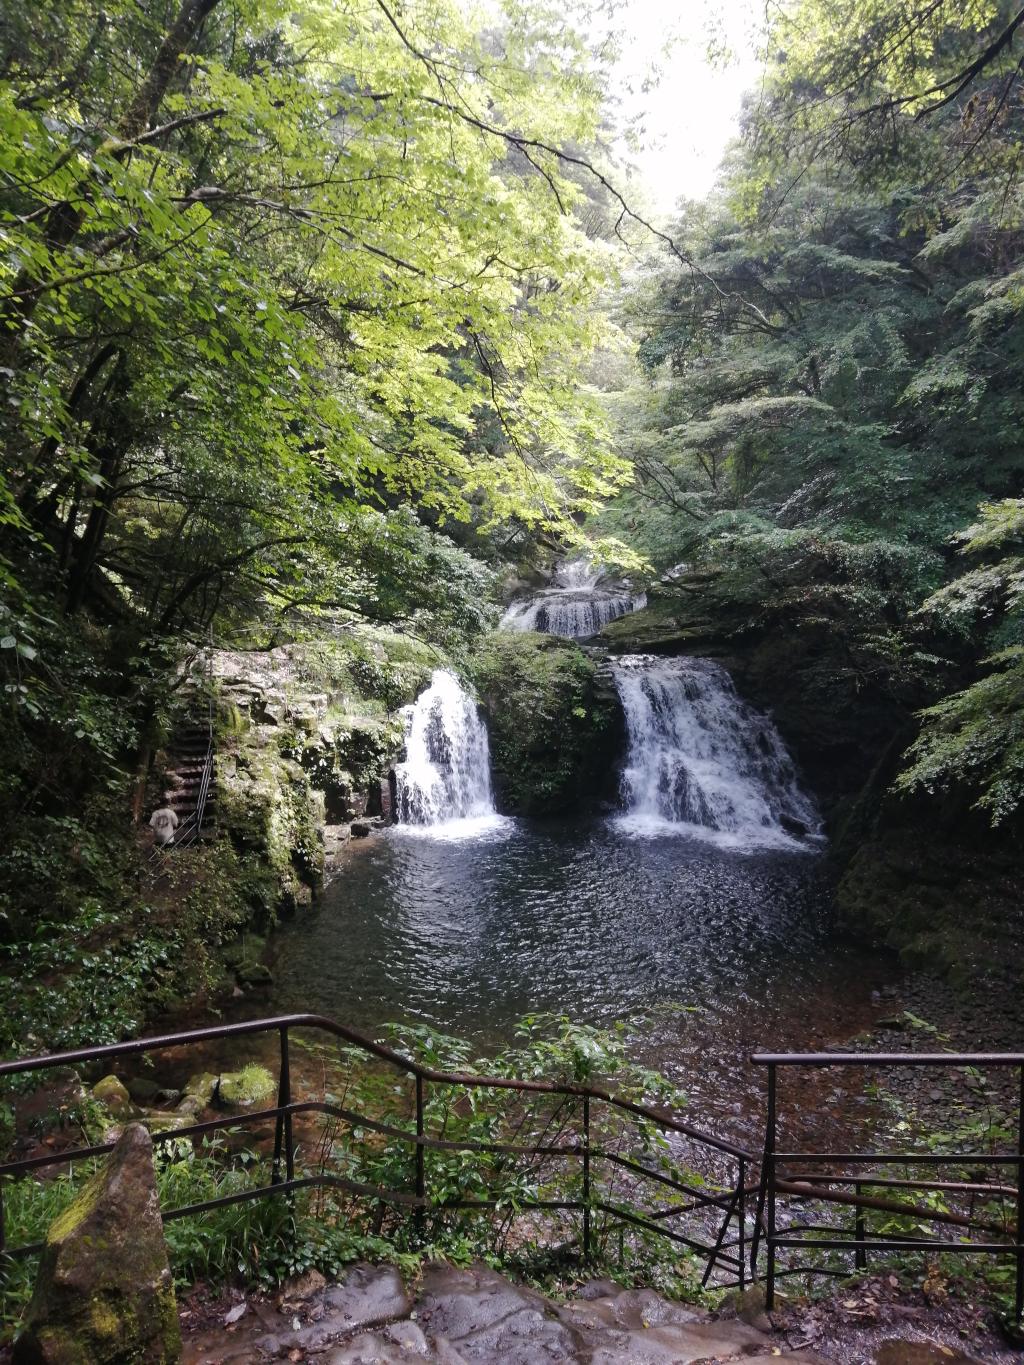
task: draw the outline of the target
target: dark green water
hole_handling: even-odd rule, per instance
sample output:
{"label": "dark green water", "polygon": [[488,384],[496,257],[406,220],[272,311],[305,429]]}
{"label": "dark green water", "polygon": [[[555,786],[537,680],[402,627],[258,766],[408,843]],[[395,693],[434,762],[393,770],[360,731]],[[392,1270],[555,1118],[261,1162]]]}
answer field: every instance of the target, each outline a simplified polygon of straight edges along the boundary
{"label": "dark green water", "polygon": [[894,978],[890,964],[838,939],[824,860],[816,855],[778,852],[740,853],[685,837],[633,837],[611,822],[559,825],[506,821],[474,838],[443,839],[398,829],[351,845],[320,906],[280,936],[275,966],[275,1009],[317,1010],[371,1032],[386,1020],[424,1022],[488,1045],[508,1038],[515,1022],[526,1013],[555,1012],[589,1024],[627,1020],[631,1051],[682,1082],[700,1111],[722,1126],[745,1129],[745,1116],[760,1110],[763,1079],[745,1060],[754,1048],[807,1048],[850,1039],[882,1012],[877,992]]}

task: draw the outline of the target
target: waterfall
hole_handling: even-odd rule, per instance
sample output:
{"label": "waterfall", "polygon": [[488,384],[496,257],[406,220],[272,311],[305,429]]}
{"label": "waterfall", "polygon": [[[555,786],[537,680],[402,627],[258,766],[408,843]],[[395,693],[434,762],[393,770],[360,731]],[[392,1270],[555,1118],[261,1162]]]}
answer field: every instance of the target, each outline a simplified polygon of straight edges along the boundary
{"label": "waterfall", "polygon": [[613,660],[612,670],[627,722],[628,751],[621,787],[627,814],[620,818],[625,827],[637,832],[683,832],[734,846],[797,846],[795,836],[819,837],[822,822],[812,799],[801,789],[793,762],[772,721],[739,698],[727,670],[710,660],[632,655]]}
{"label": "waterfall", "polygon": [[556,568],[552,587],[512,603],[502,618],[499,628],[511,631],[537,631],[563,636],[581,638],[594,635],[605,625],[646,605],[646,596],[633,596],[621,587],[598,588],[601,571],[585,558],[561,562]]}
{"label": "waterfall", "polygon": [[430,684],[413,705],[405,708],[406,732],[406,759],[396,767],[398,819],[408,826],[452,829],[455,821],[464,826],[463,832],[500,823],[495,814],[491,789],[489,745],[486,728],[476,705],[452,673],[437,669],[432,675]]}

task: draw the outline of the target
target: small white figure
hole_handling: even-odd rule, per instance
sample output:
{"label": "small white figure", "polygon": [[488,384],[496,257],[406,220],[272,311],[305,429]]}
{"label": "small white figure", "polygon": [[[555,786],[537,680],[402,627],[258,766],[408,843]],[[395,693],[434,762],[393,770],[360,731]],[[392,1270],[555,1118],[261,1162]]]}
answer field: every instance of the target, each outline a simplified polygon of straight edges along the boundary
{"label": "small white figure", "polygon": [[[175,831],[179,823],[179,819],[176,813],[168,804],[154,811],[150,818],[149,825],[154,831],[154,837],[156,845],[161,847],[168,846],[173,843]],[[165,796],[165,801],[169,799]]]}

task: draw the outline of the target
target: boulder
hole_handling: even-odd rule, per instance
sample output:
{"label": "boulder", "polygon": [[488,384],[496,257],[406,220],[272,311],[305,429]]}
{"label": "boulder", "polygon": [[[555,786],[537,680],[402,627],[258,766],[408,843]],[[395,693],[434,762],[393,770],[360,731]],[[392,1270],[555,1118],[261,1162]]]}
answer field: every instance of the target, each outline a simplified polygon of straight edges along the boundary
{"label": "boulder", "polygon": [[241,985],[252,988],[259,987],[270,987],[273,983],[273,976],[271,970],[263,963],[251,961],[242,962],[236,969],[236,977]]}
{"label": "boulder", "polygon": [[131,1099],[137,1105],[144,1106],[157,1102],[157,1097],[160,1091],[160,1086],[158,1082],[148,1077],[131,1077],[127,1083],[127,1089]]}
{"label": "boulder", "polygon": [[183,1098],[195,1098],[201,1101],[201,1108],[208,1107],[212,1102],[217,1083],[217,1078],[214,1074],[207,1072],[193,1074],[185,1084]]}
{"label": "boulder", "polygon": [[350,829],[352,838],[359,838],[366,837],[380,829],[382,822],[379,817],[369,817],[358,820],[354,820],[351,824]]}
{"label": "boulder", "polygon": [[133,1105],[129,1091],[116,1075],[111,1074],[100,1080],[92,1089],[93,1097],[106,1107],[115,1118],[127,1118],[133,1113]]}
{"label": "boulder", "polygon": [[49,1229],[40,1262],[34,1293],[14,1348],[13,1365],[113,1365],[129,1361],[144,1365],[168,1365],[181,1359],[180,1331],[156,1188],[150,1135],[141,1124],[128,1125],[106,1163]]}
{"label": "boulder", "polygon": [[250,1064],[235,1072],[222,1074],[218,1081],[214,1098],[219,1107],[228,1109],[257,1107],[273,1100],[277,1089],[275,1079],[266,1068],[258,1064]]}

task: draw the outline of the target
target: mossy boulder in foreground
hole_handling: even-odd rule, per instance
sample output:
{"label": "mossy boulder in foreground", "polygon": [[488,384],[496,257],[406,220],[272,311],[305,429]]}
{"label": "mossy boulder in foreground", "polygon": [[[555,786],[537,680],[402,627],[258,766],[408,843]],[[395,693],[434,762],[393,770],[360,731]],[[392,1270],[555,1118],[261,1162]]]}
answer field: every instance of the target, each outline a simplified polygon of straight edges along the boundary
{"label": "mossy boulder in foreground", "polygon": [[126,1128],[110,1157],[48,1232],[32,1300],[14,1350],[14,1365],[113,1365],[129,1361],[144,1365],[167,1365],[180,1359],[181,1339],[171,1274],[168,1263],[152,1159],[152,1140],[144,1127],[134,1123]]}

